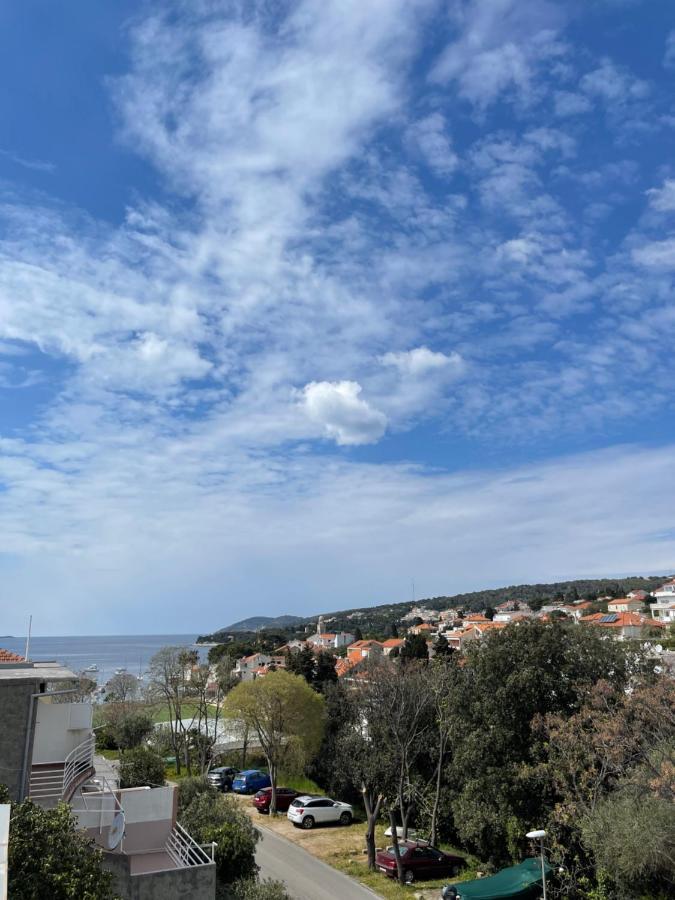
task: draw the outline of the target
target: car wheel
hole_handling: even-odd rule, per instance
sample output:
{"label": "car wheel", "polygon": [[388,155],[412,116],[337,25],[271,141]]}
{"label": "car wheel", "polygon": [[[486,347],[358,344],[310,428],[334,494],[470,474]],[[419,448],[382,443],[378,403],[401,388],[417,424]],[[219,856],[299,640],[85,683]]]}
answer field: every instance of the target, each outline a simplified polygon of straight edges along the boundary
{"label": "car wheel", "polygon": [[345,812],[341,814],[339,821],[341,825],[346,826],[350,825],[352,820],[352,816],[349,812]]}
{"label": "car wheel", "polygon": [[414,882],[415,878],[414,873],[410,870],[406,870],[404,874],[404,880],[406,884],[411,884]]}
{"label": "car wheel", "polygon": [[302,827],[307,830],[314,828],[315,821],[312,816],[305,816],[302,821]]}

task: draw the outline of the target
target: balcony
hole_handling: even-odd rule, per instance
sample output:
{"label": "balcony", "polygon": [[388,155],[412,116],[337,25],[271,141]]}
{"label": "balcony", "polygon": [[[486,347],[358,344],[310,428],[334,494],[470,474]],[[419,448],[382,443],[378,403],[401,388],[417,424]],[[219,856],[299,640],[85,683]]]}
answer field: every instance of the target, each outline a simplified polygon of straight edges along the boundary
{"label": "balcony", "polygon": [[98,777],[77,791],[70,804],[80,826],[104,852],[104,866],[114,873],[118,892],[123,896],[143,897],[152,880],[159,878],[167,884],[166,891],[172,896],[181,884],[183,892],[193,900],[212,899],[215,891],[214,845],[199,846],[175,818],[175,787],[171,785],[159,788],[112,789],[104,778]]}

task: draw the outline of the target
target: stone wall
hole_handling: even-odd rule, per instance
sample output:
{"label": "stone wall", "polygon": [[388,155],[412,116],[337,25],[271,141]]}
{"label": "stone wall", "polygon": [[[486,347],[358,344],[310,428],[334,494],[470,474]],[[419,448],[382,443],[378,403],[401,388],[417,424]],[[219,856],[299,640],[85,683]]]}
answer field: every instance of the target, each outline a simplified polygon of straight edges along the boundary
{"label": "stone wall", "polygon": [[[31,703],[31,695],[39,690],[39,682],[21,679],[0,681],[0,783],[5,784],[9,790],[10,798],[14,801],[22,800],[25,787],[21,782],[27,738],[30,744],[28,748],[28,773],[30,769],[32,752],[33,726],[29,727],[28,719]],[[36,712],[34,704],[33,717]]]}

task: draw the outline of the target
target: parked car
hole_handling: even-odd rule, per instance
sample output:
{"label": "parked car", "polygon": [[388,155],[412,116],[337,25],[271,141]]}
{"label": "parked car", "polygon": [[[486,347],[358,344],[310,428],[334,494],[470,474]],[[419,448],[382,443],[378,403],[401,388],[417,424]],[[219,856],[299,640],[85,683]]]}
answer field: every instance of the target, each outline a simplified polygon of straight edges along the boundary
{"label": "parked car", "polygon": [[[399,842],[399,850],[404,871],[404,878],[406,883],[410,884],[419,879],[429,878],[454,877],[465,864],[465,859],[441,851],[425,842],[408,840]],[[376,853],[376,864],[378,869],[389,877],[397,877],[397,869],[393,846]]]}
{"label": "parked car", "polygon": [[263,789],[271,785],[271,780],[268,774],[259,770],[246,770],[237,774],[234,778],[232,784],[232,790],[237,793],[246,794],[254,794],[259,790]]}
{"label": "parked car", "polygon": [[[283,787],[277,787],[276,792],[276,805],[277,811],[283,812],[287,811],[292,801],[298,797],[298,792],[292,789]],[[257,792],[253,798],[253,805],[257,808],[260,813],[268,813],[270,808],[272,790],[270,786]]]}
{"label": "parked car", "polygon": [[237,769],[223,766],[212,769],[208,774],[207,779],[210,785],[220,791],[227,792],[232,790],[233,781],[237,773]]}
{"label": "parked car", "polygon": [[288,809],[287,815],[290,821],[297,827],[311,829],[318,824],[339,824],[345,826],[351,824],[353,817],[353,810],[351,805],[325,797],[315,797],[304,795],[294,799]]}

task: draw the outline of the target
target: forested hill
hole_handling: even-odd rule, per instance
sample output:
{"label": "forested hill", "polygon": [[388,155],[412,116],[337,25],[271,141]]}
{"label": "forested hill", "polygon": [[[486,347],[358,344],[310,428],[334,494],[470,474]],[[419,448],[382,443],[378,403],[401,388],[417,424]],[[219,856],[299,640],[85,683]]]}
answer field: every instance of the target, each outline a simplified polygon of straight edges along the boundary
{"label": "forested hill", "polygon": [[[578,597],[592,599],[602,595],[623,596],[629,591],[640,589],[650,591],[672,576],[660,575],[656,576],[632,576],[619,579],[582,579],[559,582],[515,585],[458,594],[417,599],[415,605],[437,610],[460,606],[471,611],[479,611],[489,606],[493,607],[509,599],[517,599],[525,602],[561,599],[572,601]],[[385,631],[392,622],[397,621],[413,607],[412,601],[400,603],[363,607],[323,613],[326,623],[333,630],[352,630],[357,624],[364,633]],[[316,621],[315,616],[306,621]]]}
{"label": "forested hill", "polygon": [[[620,579],[582,579],[560,582],[514,585],[465,593],[418,599],[416,605],[438,610],[460,606],[471,611],[479,611],[489,606],[494,607],[507,599],[517,599],[528,603],[559,599],[571,601],[577,598],[593,599],[603,595],[622,596],[631,590],[642,589],[649,591],[661,584],[671,576],[659,575],[655,576],[633,576]],[[413,606],[412,601],[354,608],[322,613],[327,626],[332,631],[353,631],[357,627],[366,635],[384,635],[388,633],[392,624],[399,621]],[[266,617],[256,617],[242,621],[199,639],[206,641],[224,640],[227,634],[240,634],[247,631],[253,632],[259,628],[281,630],[287,635],[304,632],[305,625],[316,623],[319,613],[307,618],[284,616],[273,619]]]}

